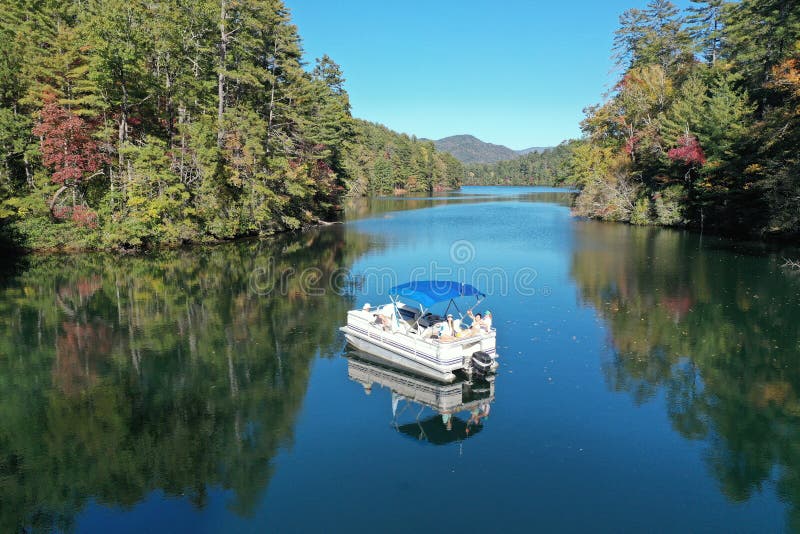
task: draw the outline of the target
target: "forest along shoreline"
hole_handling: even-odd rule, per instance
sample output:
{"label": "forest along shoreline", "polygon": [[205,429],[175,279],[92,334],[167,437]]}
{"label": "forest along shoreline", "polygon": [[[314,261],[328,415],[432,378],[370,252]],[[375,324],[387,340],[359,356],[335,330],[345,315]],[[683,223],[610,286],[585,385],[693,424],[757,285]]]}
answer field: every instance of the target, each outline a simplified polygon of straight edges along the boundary
{"label": "forest along shoreline", "polygon": [[0,40],[5,58],[0,78],[0,239],[5,248],[21,250],[117,250],[161,248],[293,231],[335,217],[345,196],[451,190],[459,187],[464,168],[453,156],[435,151],[434,143],[399,134],[380,125],[353,118],[341,68],[328,55],[317,59],[309,70],[304,68],[300,36],[281,0],[236,3],[202,0],[126,4],[97,2],[84,6],[68,0],[58,0],[45,4],[11,3],[0,17]]}
{"label": "forest along shoreline", "polygon": [[[15,3],[0,16],[0,39],[6,59],[0,70],[0,248],[19,251],[142,250],[217,242],[294,231],[335,218],[345,198],[403,193],[428,193],[456,190],[462,185],[560,185],[579,188],[574,215],[609,221],[682,228],[742,239],[798,244],[800,226],[800,13],[778,0],[696,0],[683,12],[667,0],[651,0],[645,8],[623,12],[612,49],[622,75],[604,103],[587,108],[582,138],[508,161],[465,166],[450,154],[437,151],[433,143],[352,117],[342,69],[326,54],[304,69],[301,38],[281,0],[236,3],[174,0],[131,5],[95,3],[80,9],[71,0],[56,0],[44,6]],[[231,21],[236,21],[236,39],[231,39]]]}
{"label": "forest along shoreline", "polygon": [[546,185],[548,178],[580,188],[575,214],[601,220],[684,228],[743,239],[754,239],[794,244],[800,242],[800,67],[800,11],[779,0],[695,0],[683,11],[667,0],[651,0],[644,9],[630,9],[621,14],[612,52],[621,74],[604,102],[586,108],[581,126],[584,138],[565,142],[543,154],[532,153],[510,161],[467,167],[466,185]]}
{"label": "forest along shoreline", "polygon": [[795,242],[800,236],[800,159],[797,148],[800,144],[800,11],[778,0],[696,1],[683,12],[667,1],[652,0],[643,10],[629,9],[622,14],[614,42],[614,54],[623,73],[607,102],[589,108],[582,126],[586,139],[576,150],[572,161],[573,177],[583,189],[575,208],[579,213],[603,219],[670,226],[683,226],[730,235]]}

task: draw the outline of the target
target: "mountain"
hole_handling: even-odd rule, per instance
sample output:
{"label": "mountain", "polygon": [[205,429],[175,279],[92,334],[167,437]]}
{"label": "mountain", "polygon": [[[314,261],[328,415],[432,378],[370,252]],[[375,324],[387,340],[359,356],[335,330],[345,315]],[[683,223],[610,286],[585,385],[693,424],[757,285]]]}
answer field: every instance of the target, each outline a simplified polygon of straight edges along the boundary
{"label": "mountain", "polygon": [[463,163],[491,163],[499,161],[514,159],[520,155],[510,148],[504,146],[484,142],[471,135],[456,135],[433,141],[437,150],[450,153],[457,159]]}
{"label": "mountain", "polygon": [[438,151],[447,152],[463,163],[491,163],[513,159],[532,152],[543,153],[553,147],[533,147],[520,150],[514,150],[505,146],[485,142],[471,135],[464,134],[452,136],[433,141]]}
{"label": "mountain", "polygon": [[544,152],[552,149],[554,147],[532,147],[524,149],[514,151],[519,155],[524,155],[533,152],[540,153],[544,153]]}

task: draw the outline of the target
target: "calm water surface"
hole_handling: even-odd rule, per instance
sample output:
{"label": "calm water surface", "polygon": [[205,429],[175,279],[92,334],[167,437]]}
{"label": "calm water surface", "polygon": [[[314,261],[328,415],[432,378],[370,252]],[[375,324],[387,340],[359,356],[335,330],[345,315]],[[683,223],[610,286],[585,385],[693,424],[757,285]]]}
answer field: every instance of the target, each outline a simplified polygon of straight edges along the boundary
{"label": "calm water surface", "polygon": [[[350,530],[354,528],[492,530],[770,532],[800,530],[800,278],[781,268],[781,254],[756,253],[722,240],[675,231],[591,222],[570,218],[568,193],[534,188],[465,188],[462,192],[429,198],[377,199],[348,206],[348,222],[298,236],[128,257],[99,254],[31,257],[0,272],[0,533],[24,529],[132,532],[157,530],[188,532]],[[423,273],[475,281],[491,294],[484,305],[494,313],[501,367],[491,388],[464,390],[463,401],[479,400],[481,411],[458,413],[448,431],[435,410],[392,395],[409,383],[347,351],[339,328],[349,308],[382,301],[392,275],[401,282]],[[416,385],[444,396],[441,386],[424,382]]]}

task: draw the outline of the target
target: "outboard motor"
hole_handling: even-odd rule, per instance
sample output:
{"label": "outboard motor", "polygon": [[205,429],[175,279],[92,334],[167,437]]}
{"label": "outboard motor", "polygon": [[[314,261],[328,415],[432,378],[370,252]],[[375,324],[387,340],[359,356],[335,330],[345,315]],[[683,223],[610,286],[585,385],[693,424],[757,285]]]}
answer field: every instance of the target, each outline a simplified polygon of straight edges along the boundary
{"label": "outboard motor", "polygon": [[492,357],[488,353],[481,351],[477,351],[472,354],[471,362],[472,368],[475,373],[482,376],[487,374],[490,371],[494,361]]}

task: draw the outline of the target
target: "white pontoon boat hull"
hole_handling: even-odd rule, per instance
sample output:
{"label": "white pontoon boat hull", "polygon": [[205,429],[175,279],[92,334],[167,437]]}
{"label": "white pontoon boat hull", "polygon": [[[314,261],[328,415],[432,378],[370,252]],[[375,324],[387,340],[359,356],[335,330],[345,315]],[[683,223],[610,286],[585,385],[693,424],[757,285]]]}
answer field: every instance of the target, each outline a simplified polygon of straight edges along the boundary
{"label": "white pontoon boat hull", "polygon": [[[433,336],[430,328],[422,328],[399,320],[389,331],[375,321],[375,314],[365,310],[350,310],[347,317],[347,325],[341,328],[348,342],[359,350],[374,354],[411,371],[444,382],[452,382],[457,377],[453,372],[460,371],[470,376],[473,370],[472,357],[475,352],[481,351],[496,358],[495,330],[485,331],[475,335],[468,335],[468,331],[461,336],[445,341]],[[494,362],[489,371],[495,371],[498,363]]]}

